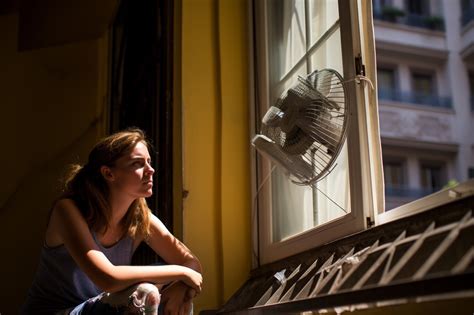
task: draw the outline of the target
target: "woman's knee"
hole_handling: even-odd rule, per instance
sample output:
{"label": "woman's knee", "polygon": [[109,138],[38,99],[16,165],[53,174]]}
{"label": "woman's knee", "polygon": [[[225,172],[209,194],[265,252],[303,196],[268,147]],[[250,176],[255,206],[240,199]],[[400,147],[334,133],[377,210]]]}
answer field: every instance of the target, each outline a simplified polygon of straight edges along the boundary
{"label": "woman's knee", "polygon": [[132,295],[133,303],[136,307],[150,306],[154,306],[158,307],[161,297],[158,288],[154,284],[148,283],[142,283],[137,285],[135,290]]}
{"label": "woman's knee", "polygon": [[154,305],[158,306],[160,302],[161,298],[158,288],[154,285],[150,283],[143,283],[138,286],[137,290],[142,290],[145,294],[145,305],[150,306]]}

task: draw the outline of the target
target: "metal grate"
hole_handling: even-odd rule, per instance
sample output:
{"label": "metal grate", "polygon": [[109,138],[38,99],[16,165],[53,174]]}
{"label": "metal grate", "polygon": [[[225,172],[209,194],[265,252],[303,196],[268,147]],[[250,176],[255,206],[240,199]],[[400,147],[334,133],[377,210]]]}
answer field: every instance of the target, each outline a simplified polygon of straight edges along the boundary
{"label": "metal grate", "polygon": [[[361,248],[355,245],[366,242],[370,237],[350,247],[342,246],[334,247],[332,252],[314,256],[307,253],[302,259],[288,260],[286,268],[253,276],[228,302],[219,313],[238,313],[245,310],[245,314],[274,314],[291,311],[315,309],[324,305],[347,305],[351,300],[351,296],[356,297],[354,301],[380,300],[407,295],[428,294],[468,289],[474,289],[473,277],[474,273],[474,221],[472,207],[467,209],[463,206],[452,209],[453,213],[448,213],[452,222],[445,223],[433,212],[430,221],[425,221],[430,214],[426,214],[417,220],[411,219],[404,223],[405,228],[389,241],[386,236],[401,227],[396,225],[380,227],[371,243]],[[453,220],[456,210],[459,216]],[[456,277],[464,280],[455,282]],[[347,249],[340,253],[341,248]],[[420,290],[418,294],[416,288]]]}

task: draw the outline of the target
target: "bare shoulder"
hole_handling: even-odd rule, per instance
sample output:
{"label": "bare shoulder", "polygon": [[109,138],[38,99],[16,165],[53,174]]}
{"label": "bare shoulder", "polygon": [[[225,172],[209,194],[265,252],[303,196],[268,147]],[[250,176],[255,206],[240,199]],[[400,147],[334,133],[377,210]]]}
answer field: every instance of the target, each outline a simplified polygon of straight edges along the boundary
{"label": "bare shoulder", "polygon": [[73,200],[64,198],[57,201],[52,208],[45,236],[45,242],[47,246],[51,247],[55,247],[64,244],[61,235],[61,231],[64,226],[69,224],[69,222],[76,222],[81,223],[81,220],[85,225],[85,221],[82,216],[79,210]]}
{"label": "bare shoulder", "polygon": [[150,221],[151,233],[159,236],[167,236],[171,235],[170,231],[167,228],[158,217],[153,214],[151,214]]}
{"label": "bare shoulder", "polygon": [[74,201],[68,198],[64,198],[57,201],[53,207],[51,217],[52,220],[54,216],[60,223],[64,223],[65,220],[74,220],[84,221],[83,217],[79,209]]}
{"label": "bare shoulder", "polygon": [[139,246],[141,242],[145,242],[149,245],[164,237],[169,236],[173,237],[166,227],[161,221],[158,217],[151,213],[150,216],[150,230],[151,234],[149,238],[146,239],[142,236],[137,237],[134,241],[134,251]]}

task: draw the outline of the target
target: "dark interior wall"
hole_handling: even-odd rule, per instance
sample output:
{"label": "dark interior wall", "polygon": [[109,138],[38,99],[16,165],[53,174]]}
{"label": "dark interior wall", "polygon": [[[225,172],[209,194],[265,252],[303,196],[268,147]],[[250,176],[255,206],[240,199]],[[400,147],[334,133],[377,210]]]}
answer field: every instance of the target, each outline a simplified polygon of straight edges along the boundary
{"label": "dark interior wall", "polygon": [[0,311],[1,315],[16,314],[30,284],[38,262],[38,256],[43,240],[47,214],[52,201],[59,191],[59,179],[67,164],[73,162],[83,163],[90,148],[98,138],[105,134],[106,108],[106,81],[107,47],[105,39],[83,41],[69,44],[18,52],[18,14],[14,12],[9,14],[0,15],[0,115],[0,132],[2,136],[2,147],[0,157],[0,173],[2,179],[0,183],[0,254],[2,258],[0,264]]}

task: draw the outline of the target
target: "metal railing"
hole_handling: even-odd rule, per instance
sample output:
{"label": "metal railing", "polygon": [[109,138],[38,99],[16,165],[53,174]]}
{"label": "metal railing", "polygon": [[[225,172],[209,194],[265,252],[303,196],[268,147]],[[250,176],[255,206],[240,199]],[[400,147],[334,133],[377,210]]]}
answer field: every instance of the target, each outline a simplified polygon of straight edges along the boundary
{"label": "metal railing", "polygon": [[444,19],[438,16],[427,16],[412,14],[408,14],[404,17],[405,23],[406,25],[434,30],[440,31],[444,31],[445,29]]}
{"label": "metal railing", "polygon": [[421,93],[401,91],[396,89],[378,88],[378,95],[380,100],[388,100],[400,102],[404,103],[408,103],[427,106],[431,106],[441,108],[452,108],[452,103],[450,97],[442,97],[437,95],[433,95]]}
{"label": "metal railing", "polygon": [[388,14],[382,10],[374,11],[373,13],[374,19],[379,20],[385,21],[398,24],[402,24],[414,27],[440,31],[445,31],[445,26],[444,19],[439,16],[433,16],[423,15],[411,14],[401,11],[399,12],[404,12],[403,15],[394,15]]}
{"label": "metal railing", "polygon": [[417,199],[431,194],[441,189],[441,187],[436,189],[434,188],[419,188],[399,187],[395,187],[385,186],[385,192],[386,196],[395,197],[410,198]]}

